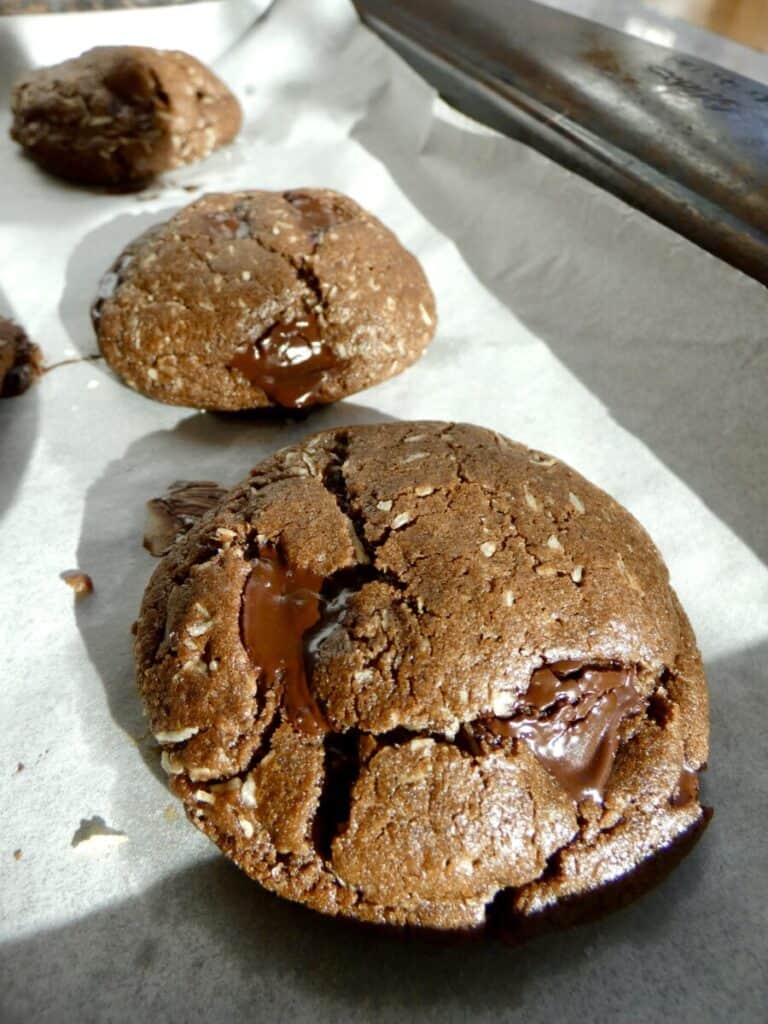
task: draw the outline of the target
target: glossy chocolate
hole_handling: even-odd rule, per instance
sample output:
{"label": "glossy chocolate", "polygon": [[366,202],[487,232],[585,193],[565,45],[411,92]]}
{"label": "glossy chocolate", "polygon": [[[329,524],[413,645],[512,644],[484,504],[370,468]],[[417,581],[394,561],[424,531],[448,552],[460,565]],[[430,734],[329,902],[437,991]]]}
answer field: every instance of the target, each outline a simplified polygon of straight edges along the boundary
{"label": "glossy chocolate", "polygon": [[257,342],[234,356],[232,366],[240,371],[254,384],[261,388],[270,400],[283,407],[300,408],[315,398],[328,370],[337,365],[336,356],[323,340],[321,324],[313,313],[306,311],[300,315],[278,322]]}
{"label": "glossy chocolate", "polygon": [[264,673],[268,688],[279,684],[283,689],[283,704],[287,717],[297,729],[311,736],[322,736],[328,729],[328,725],[309,688],[305,658],[305,634],[321,620],[322,598],[319,593],[324,579],[309,570],[289,567],[277,548],[264,546],[254,562],[243,592],[241,626],[244,645],[254,665]]}
{"label": "glossy chocolate", "polygon": [[522,739],[575,801],[590,797],[599,801],[611,772],[618,745],[620,724],[625,718],[640,713],[645,703],[635,688],[633,670],[589,667],[575,662],[560,662],[541,668],[533,674],[529,688],[523,699],[526,706],[524,712],[510,719],[493,719],[488,728],[498,735]]}
{"label": "glossy chocolate", "polygon": [[143,545],[152,555],[159,557],[166,553],[177,539],[189,530],[205,513],[218,504],[227,492],[212,481],[178,481],[170,485],[166,494],[162,497],[151,499],[146,503],[146,512]]}

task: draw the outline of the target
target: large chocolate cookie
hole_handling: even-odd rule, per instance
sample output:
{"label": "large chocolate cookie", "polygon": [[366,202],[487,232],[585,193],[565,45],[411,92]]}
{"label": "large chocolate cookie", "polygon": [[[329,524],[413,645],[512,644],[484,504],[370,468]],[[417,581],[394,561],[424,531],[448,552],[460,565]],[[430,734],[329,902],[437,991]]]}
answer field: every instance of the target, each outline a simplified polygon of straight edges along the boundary
{"label": "large chocolate cookie", "polygon": [[541,924],[576,919],[634,895],[661,875],[697,837],[709,816],[698,802],[697,774],[707,758],[707,695],[699,652],[658,552],[640,525],[617,503],[562,463],[478,427],[424,422],[329,430],[266,460],[176,545],[157,568],[144,597],[136,640],[139,687],[167,770],[191,820],[245,871],[272,891],[325,912],[376,922],[443,929],[478,928],[488,919],[524,933]]}
{"label": "large chocolate cookie", "polygon": [[162,402],[218,410],[235,410],[269,406],[298,407],[330,402],[399,373],[419,356],[435,331],[434,299],[419,263],[378,220],[347,197],[328,190],[302,189],[284,192],[257,191],[207,195],[129,245],[104,280],[93,315],[100,346],[109,363],[131,387]]}
{"label": "large chocolate cookie", "polygon": [[15,83],[12,96],[13,121],[11,134],[39,164],[56,175],[79,182],[109,185],[137,185],[161,172],[203,158],[219,146],[234,139],[241,124],[241,111],[237,99],[209,69],[187,53],[131,46],[97,47],[61,64],[24,73]]}

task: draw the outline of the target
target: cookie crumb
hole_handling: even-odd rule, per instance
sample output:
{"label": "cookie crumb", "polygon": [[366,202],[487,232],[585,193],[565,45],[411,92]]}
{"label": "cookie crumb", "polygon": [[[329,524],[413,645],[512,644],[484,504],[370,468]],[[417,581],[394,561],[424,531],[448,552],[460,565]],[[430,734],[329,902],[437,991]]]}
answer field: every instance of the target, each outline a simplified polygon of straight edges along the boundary
{"label": "cookie crumb", "polygon": [[60,574],[60,578],[73,590],[76,598],[85,596],[93,592],[94,588],[93,582],[90,575],[80,570],[75,569],[65,571]]}
{"label": "cookie crumb", "polygon": [[18,849],[14,850],[13,855],[15,860],[18,861],[22,859],[23,855],[22,849]]}

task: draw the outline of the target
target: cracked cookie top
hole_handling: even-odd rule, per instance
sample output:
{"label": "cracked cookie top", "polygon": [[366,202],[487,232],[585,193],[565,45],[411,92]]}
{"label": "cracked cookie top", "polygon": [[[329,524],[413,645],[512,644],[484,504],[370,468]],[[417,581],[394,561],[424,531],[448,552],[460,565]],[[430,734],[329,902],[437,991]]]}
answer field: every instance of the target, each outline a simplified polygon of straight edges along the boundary
{"label": "cracked cookie top", "polygon": [[271,406],[294,408],[331,402],[397,374],[417,359],[435,332],[435,301],[420,265],[387,228],[348,197],[323,189],[297,189],[283,192],[256,191],[208,195],[178,212],[166,223],[142,235],[124,251],[103,280],[92,314],[100,346],[110,364],[129,386],[159,401],[215,410],[233,410]]}
{"label": "cracked cookie top", "polygon": [[616,502],[559,461],[475,426],[422,422],[346,428],[319,433],[263,462],[167,553],[146,589],[135,642],[139,685],[166,769],[193,822],[262,885],[320,910],[370,921],[441,928],[476,928],[490,918],[532,920],[644,880],[704,827],[696,776],[707,757],[707,694],[699,654],[658,552],[641,526]]}
{"label": "cracked cookie top", "polygon": [[97,185],[138,186],[157,174],[204,157],[236,136],[242,122],[239,101],[211,70],[187,53],[132,46],[95,47],[78,57],[59,64],[26,72],[15,82],[11,100],[13,116],[11,135],[41,165],[52,173],[74,181]]}

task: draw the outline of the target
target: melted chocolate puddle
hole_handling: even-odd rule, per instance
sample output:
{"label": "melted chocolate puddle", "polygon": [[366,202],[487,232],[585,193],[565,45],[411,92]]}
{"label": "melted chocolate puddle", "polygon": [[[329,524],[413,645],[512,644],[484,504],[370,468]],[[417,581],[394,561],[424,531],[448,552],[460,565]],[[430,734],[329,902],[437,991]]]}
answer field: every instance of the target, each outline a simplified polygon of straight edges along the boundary
{"label": "melted chocolate puddle", "polygon": [[[316,315],[307,310],[278,322],[253,344],[235,354],[232,363],[250,382],[261,388],[271,401],[286,408],[301,408],[314,400],[326,378],[326,372],[336,366],[339,361],[324,339],[322,327]],[[298,214],[299,226],[307,232],[316,244],[338,220],[332,204],[327,199],[299,190],[282,193],[284,198]]]}
{"label": "melted chocolate puddle", "polygon": [[323,338],[321,326],[316,316],[308,311],[297,316],[278,322],[254,344],[234,356],[232,366],[240,371],[254,384],[262,389],[271,401],[288,408],[301,408],[315,398],[326,376],[326,372],[337,364],[336,357]]}
{"label": "melted chocolate puddle", "polygon": [[264,672],[269,686],[283,686],[283,705],[287,719],[297,728],[309,735],[315,736],[330,732],[330,726],[312,694],[310,685],[316,657],[324,642],[343,621],[351,598],[373,577],[372,566],[358,565],[339,570],[325,578],[310,571],[289,567],[281,551],[271,544],[259,549],[258,557],[251,562],[251,572],[244,587],[241,618],[241,631],[244,645],[254,665]]}
{"label": "melted chocolate puddle", "polygon": [[264,672],[269,687],[282,683],[284,709],[289,720],[299,730],[310,736],[320,736],[328,731],[328,724],[310,691],[305,656],[305,634],[321,620],[321,612],[324,600],[319,593],[324,579],[311,571],[288,567],[280,551],[273,547],[263,547],[252,564],[252,568],[244,589],[241,619],[243,642],[253,664]]}
{"label": "melted chocolate puddle", "polygon": [[612,769],[618,745],[620,724],[625,718],[640,713],[645,703],[634,685],[634,670],[590,667],[574,662],[559,662],[535,671],[524,700],[528,710],[510,719],[494,719],[487,723],[491,731],[500,736],[513,737],[525,741],[547,769],[576,802],[591,796],[599,802]]}
{"label": "melted chocolate puddle", "polygon": [[[624,719],[641,712],[646,703],[635,687],[635,670],[586,666],[577,662],[560,662],[535,671],[525,698],[525,709],[513,718],[485,720],[485,725],[493,734],[524,740],[547,769],[576,802],[591,796],[599,802],[613,766],[619,740],[619,728]],[[244,589],[241,618],[242,640],[253,664],[265,674],[268,687],[282,686],[285,715],[296,728],[310,736],[327,735],[331,727],[309,688],[314,661],[319,649],[343,619],[351,597],[359,590],[360,579],[351,580],[341,574],[329,581],[309,570],[289,567],[282,553],[274,546],[264,546],[254,561]],[[686,775],[680,786],[680,800],[689,800],[690,782]],[[336,593],[324,597],[320,591],[330,583]]]}

